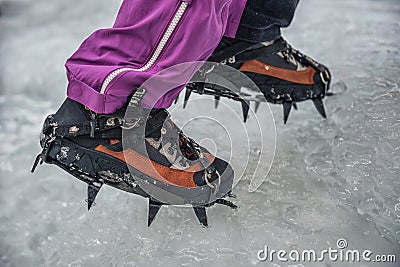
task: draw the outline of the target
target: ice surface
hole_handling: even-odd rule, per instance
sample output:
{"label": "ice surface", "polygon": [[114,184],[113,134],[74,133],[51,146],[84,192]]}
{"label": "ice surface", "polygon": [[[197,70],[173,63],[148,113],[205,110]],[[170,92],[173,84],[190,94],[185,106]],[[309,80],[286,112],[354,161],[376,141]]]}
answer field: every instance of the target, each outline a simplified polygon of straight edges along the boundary
{"label": "ice surface", "polygon": [[[257,251],[267,245],[272,249],[320,249],[335,245],[337,239],[346,238],[351,249],[369,249],[378,254],[395,254],[400,261],[400,77],[400,2],[396,0],[374,1],[364,0],[314,0],[302,1],[291,28],[284,32],[285,37],[297,48],[331,67],[334,78],[333,90],[341,93],[325,101],[329,118],[325,121],[320,118],[310,102],[301,103],[298,111],[292,113],[287,126],[283,126],[281,107],[272,107],[277,123],[277,150],[275,160],[268,178],[255,193],[248,193],[249,178],[244,177],[235,189],[239,210],[234,212],[224,207],[212,207],[208,212],[211,228],[201,228],[190,209],[174,207],[163,208],[150,229],[146,225],[147,202],[143,199],[108,187],[103,188],[92,211],[88,213],[84,202],[86,189],[84,184],[53,166],[41,166],[33,176],[29,172],[35,154],[39,152],[37,137],[44,116],[55,111],[64,98],[66,82],[63,65],[65,60],[88,34],[97,28],[111,25],[121,1],[93,0],[72,1],[12,0],[0,2],[0,137],[2,141],[0,159],[0,266],[286,266],[290,264],[257,261]],[[193,137],[200,140],[210,132],[203,126],[194,124],[189,133]],[[186,110],[177,120],[181,122],[192,115]],[[346,263],[327,263],[315,266],[346,266]],[[355,263],[351,266],[376,266],[373,264]],[[211,98],[208,110],[214,106]],[[383,266],[399,266],[394,263]],[[304,262],[303,266],[314,266]]]}

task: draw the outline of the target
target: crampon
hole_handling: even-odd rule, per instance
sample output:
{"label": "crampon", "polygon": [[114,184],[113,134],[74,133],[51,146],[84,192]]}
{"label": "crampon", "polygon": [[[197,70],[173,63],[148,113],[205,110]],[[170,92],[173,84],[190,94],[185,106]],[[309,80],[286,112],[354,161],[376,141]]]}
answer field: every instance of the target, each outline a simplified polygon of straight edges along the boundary
{"label": "crampon", "polygon": [[311,99],[321,117],[326,118],[326,114],[323,102],[323,97],[333,95],[329,91],[331,80],[331,75],[328,68],[291,47],[282,37],[274,42],[255,44],[224,37],[209,60],[218,64],[226,65],[238,70],[252,80],[257,87],[246,88],[240,85],[240,75],[218,74],[229,78],[232,83],[238,85],[239,89],[235,90],[209,82],[208,76],[213,75],[213,68],[203,68],[195,75],[196,81],[188,84],[186,88],[184,103],[185,108],[192,93],[195,93],[214,96],[216,108],[220,99],[224,97],[241,102],[245,122],[248,116],[250,103],[255,102],[255,113],[262,102],[266,102],[283,105],[284,115],[284,124],[288,120],[292,107],[297,110],[297,103]]}
{"label": "crampon", "polygon": [[[46,163],[53,164],[61,168],[88,185],[87,194],[87,205],[90,210],[101,187],[107,185],[149,199],[148,218],[148,226],[151,225],[161,207],[167,205],[191,205],[201,225],[208,226],[206,208],[218,204],[224,205],[236,210],[237,206],[224,198],[235,196],[231,193],[234,171],[228,163],[210,154],[207,150],[185,135],[171,120],[168,113],[165,109],[157,109],[147,110],[133,104],[114,113],[106,115],[96,114],[77,102],[67,99],[56,113],[48,116],[44,123],[40,140],[42,151],[37,157],[33,166],[32,173],[39,164]],[[132,98],[138,96],[139,88]]]}

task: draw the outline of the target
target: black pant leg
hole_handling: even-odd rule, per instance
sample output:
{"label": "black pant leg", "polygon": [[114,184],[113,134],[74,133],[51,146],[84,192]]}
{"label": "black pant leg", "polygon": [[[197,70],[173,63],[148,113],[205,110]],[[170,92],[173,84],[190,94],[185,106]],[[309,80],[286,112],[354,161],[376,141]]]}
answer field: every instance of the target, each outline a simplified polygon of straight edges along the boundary
{"label": "black pant leg", "polygon": [[236,36],[236,38],[256,43],[266,41],[274,40],[280,37],[281,33],[281,28],[289,26],[294,16],[295,11],[298,4],[299,0],[248,0],[245,7],[240,23]]}

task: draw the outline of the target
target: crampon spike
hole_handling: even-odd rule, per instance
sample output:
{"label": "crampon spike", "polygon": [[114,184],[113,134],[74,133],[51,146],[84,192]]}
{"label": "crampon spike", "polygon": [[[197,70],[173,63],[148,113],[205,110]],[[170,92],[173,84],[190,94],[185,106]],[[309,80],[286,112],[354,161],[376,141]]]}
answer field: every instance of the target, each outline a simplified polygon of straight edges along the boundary
{"label": "crampon spike", "polygon": [[260,101],[256,101],[255,104],[255,109],[254,110],[256,114],[260,106],[261,102]]}
{"label": "crampon spike", "polygon": [[90,210],[100,189],[101,189],[101,184],[100,186],[96,186],[92,184],[88,184],[87,195],[88,210]]}
{"label": "crampon spike", "polygon": [[317,110],[320,114],[322,117],[326,119],[327,118],[323,102],[322,103],[322,99],[318,98],[314,99],[313,98],[313,102]]}
{"label": "crampon spike", "polygon": [[326,92],[326,96],[329,96],[327,97],[331,96],[335,96],[337,94],[333,92]]}
{"label": "crampon spike", "polygon": [[284,114],[284,124],[286,124],[289,117],[292,106],[292,103],[288,102],[284,102],[283,104]]}
{"label": "crampon spike", "polygon": [[243,114],[244,122],[246,122],[248,117],[250,106],[249,107],[249,102],[244,100],[241,101],[242,106],[242,110]]}
{"label": "crampon spike", "polygon": [[293,102],[292,104],[294,109],[297,110],[298,110],[298,106],[297,106],[296,102]]}
{"label": "crampon spike", "polygon": [[177,103],[179,99],[179,96],[178,95],[174,101],[174,104],[178,104]]}
{"label": "crampon spike", "polygon": [[192,91],[192,89],[188,88],[186,88],[185,95],[184,99],[183,108],[186,108],[187,104],[188,101],[191,95]]}
{"label": "crampon spike", "polygon": [[215,95],[214,97],[215,101],[215,109],[217,109],[219,105],[220,100],[220,96],[219,95]]}
{"label": "crampon spike", "polygon": [[31,173],[35,173],[34,172],[38,165],[43,163],[42,154],[39,154],[36,158],[32,167],[31,172]]}
{"label": "crampon spike", "polygon": [[225,199],[217,199],[216,202],[218,204],[224,205],[236,210],[239,207],[233,203],[232,202]]}
{"label": "crampon spike", "polygon": [[155,218],[159,211],[162,205],[150,199],[149,200],[148,218],[148,227],[150,227]]}
{"label": "crampon spike", "polygon": [[206,211],[205,207],[193,207],[194,211],[196,215],[196,216],[201,224],[206,227],[208,226]]}

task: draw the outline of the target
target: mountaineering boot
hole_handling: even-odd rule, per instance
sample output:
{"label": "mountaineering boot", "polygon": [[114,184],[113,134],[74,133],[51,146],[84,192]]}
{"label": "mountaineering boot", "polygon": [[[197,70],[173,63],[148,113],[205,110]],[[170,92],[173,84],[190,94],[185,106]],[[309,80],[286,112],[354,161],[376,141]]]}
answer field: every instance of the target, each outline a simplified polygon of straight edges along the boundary
{"label": "mountaineering boot", "polygon": [[196,214],[202,224],[207,226],[207,220],[196,211],[206,209],[204,208],[216,204],[227,205],[220,199],[230,195],[232,188],[234,171],[231,166],[225,161],[214,156],[209,152],[183,133],[173,122],[165,109],[146,109],[132,103],[112,114],[96,114],[81,104],[71,99],[67,98],[58,111],[54,114],[47,117],[42,130],[40,141],[43,151],[37,156],[32,172],[39,163],[45,162],[57,165],[79,179],[88,184],[88,208],[90,209],[98,192],[104,183],[125,191],[143,196],[150,199],[149,208],[149,225],[152,221],[161,205],[191,205],[195,208]]}
{"label": "mountaineering boot", "polygon": [[326,92],[329,88],[331,77],[330,73],[327,67],[317,62],[313,59],[296,50],[282,38],[280,38],[272,42],[268,42],[255,45],[236,55],[234,55],[229,59],[222,62],[239,70],[248,75],[260,88],[264,94],[268,102],[274,103],[293,102],[298,102],[319,97],[324,97]]}
{"label": "mountaineering boot", "polygon": [[[326,119],[326,115],[322,101],[330,87],[331,75],[328,68],[309,57],[296,50],[282,38],[269,42],[254,44],[245,41],[224,37],[208,61],[212,61],[235,68],[245,74],[256,84],[263,94],[266,101],[275,104],[283,104],[284,108],[284,122],[286,123],[292,106],[297,109],[296,103],[307,100],[312,100],[319,113]],[[214,96],[219,97],[224,88],[206,84],[205,87],[214,89]],[[191,90],[197,92],[201,90]],[[259,101],[256,105],[258,108]]]}

